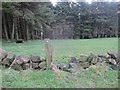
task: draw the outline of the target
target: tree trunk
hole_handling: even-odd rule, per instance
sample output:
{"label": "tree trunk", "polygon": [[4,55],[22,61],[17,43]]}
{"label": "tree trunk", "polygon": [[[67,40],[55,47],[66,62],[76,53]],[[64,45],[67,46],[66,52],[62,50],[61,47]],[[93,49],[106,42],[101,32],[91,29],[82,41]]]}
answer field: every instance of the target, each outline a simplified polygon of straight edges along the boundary
{"label": "tree trunk", "polygon": [[15,29],[14,20],[14,16],[13,18],[13,25],[12,30],[12,34],[11,38],[12,36],[11,40],[13,43],[14,39]]}
{"label": "tree trunk", "polygon": [[16,40],[20,39],[19,38],[18,33],[18,29],[16,29]]}
{"label": "tree trunk", "polygon": [[7,26],[6,28],[7,25],[5,17],[5,13],[3,13],[3,19],[4,25],[3,23],[4,27],[5,37],[8,42],[9,37],[8,39],[8,37]]}
{"label": "tree trunk", "polygon": [[29,31],[27,23],[26,24],[27,35],[27,40],[29,40]]}

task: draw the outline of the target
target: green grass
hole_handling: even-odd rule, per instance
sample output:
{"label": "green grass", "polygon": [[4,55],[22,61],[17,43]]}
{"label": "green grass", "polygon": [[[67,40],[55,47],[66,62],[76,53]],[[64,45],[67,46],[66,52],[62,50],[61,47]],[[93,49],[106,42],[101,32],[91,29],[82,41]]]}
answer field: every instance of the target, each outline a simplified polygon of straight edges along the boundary
{"label": "green grass", "polygon": [[[118,72],[116,71],[107,71],[109,70],[103,71],[104,69],[102,66],[101,68],[96,70],[91,68],[87,71],[84,71],[80,73],[74,74],[72,74],[80,77],[75,79],[72,79],[67,77],[72,75],[66,72],[61,71],[59,76],[60,78],[61,79],[57,79],[57,75],[56,75],[51,71],[43,71],[45,72],[37,71],[31,71],[31,70],[19,72],[20,71],[9,70],[7,69],[2,71],[2,87],[23,88],[117,88],[118,86],[118,81],[117,76],[118,78]],[[97,71],[102,74],[98,75],[96,72]]]}
{"label": "green grass", "polygon": [[[58,75],[55,74],[51,71],[43,71],[45,72],[37,71],[32,71],[32,70],[17,72],[19,71],[4,69],[6,70],[2,70],[2,75],[1,73],[0,77],[2,77],[2,86],[4,87],[23,88],[117,88],[118,86],[118,71],[110,71],[107,69],[108,70],[103,69],[106,67],[100,67],[94,68],[96,67],[92,67],[88,70],[84,71],[80,73],[72,74],[75,76],[79,76],[80,78],[75,79],[67,78],[72,75],[71,74],[66,72],[61,71],[59,77],[60,79],[56,79],[58,78]],[[54,50],[54,62],[56,63],[61,62],[68,63],[69,61],[68,55],[69,56],[74,56],[78,58],[80,57],[80,54],[85,54],[90,55],[88,54],[93,53],[98,54],[107,53],[108,50],[117,50],[118,52],[118,38],[110,38],[104,39],[93,39],[73,40],[51,40]],[[45,57],[44,42],[39,40],[35,41],[29,41],[23,44],[9,43],[2,42],[2,48],[9,52],[16,53],[14,54],[21,55],[30,55],[35,54],[39,55],[43,58]]]}
{"label": "green grass", "polygon": [[[107,53],[108,50],[118,50],[118,38],[110,38],[104,39],[104,38],[102,39],[89,39],[73,40],[51,40],[52,46],[53,44],[54,54],[54,62],[68,62],[68,56],[74,56],[78,58],[80,57],[80,54],[85,54],[90,55],[88,54],[93,53],[98,54]],[[9,52],[15,53],[15,54],[19,55],[23,54],[21,55],[30,55],[35,54],[39,55],[43,58],[45,57],[45,53],[44,42],[40,40],[35,40],[37,41],[29,41],[23,44],[9,43],[2,43],[2,48]]]}

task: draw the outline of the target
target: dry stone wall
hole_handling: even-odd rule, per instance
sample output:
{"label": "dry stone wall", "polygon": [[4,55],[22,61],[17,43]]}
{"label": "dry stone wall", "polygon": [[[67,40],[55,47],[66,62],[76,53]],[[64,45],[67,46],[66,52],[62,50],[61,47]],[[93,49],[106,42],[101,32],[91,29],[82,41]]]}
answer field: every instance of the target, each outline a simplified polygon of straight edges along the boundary
{"label": "dry stone wall", "polygon": [[4,50],[0,49],[0,64],[2,68],[9,68],[17,70],[24,70],[32,68],[35,69],[40,69],[45,70],[46,68],[46,61],[42,59],[41,59],[39,55],[33,55],[29,56],[23,55],[16,56],[15,54],[9,53],[8,53]]}
{"label": "dry stone wall", "polygon": [[[104,64],[109,66],[111,70],[120,70],[120,54],[117,52],[113,50],[108,51],[106,54],[98,54],[100,55],[93,54],[87,55],[81,54],[79,59],[78,59],[74,57],[68,57],[72,60],[67,64],[65,64],[61,62],[54,65],[59,69],[67,72],[73,73],[78,72],[79,72],[84,69],[84,70],[88,68],[92,65],[100,66],[104,65]],[[39,55],[30,55],[32,56],[20,55],[18,56],[14,54],[4,51],[6,50],[0,49],[0,66],[3,68],[8,68],[16,70],[25,70],[29,69],[42,70],[46,70],[47,65],[46,64],[46,60],[42,59],[41,59]]]}
{"label": "dry stone wall", "polygon": [[86,69],[90,67],[92,65],[98,66],[102,66],[105,65],[109,67],[109,70],[120,70],[120,54],[118,52],[111,50],[106,53],[108,54],[102,54],[96,55],[91,53],[88,57],[88,55],[85,55],[81,54],[79,59],[78,59],[74,57],[70,57],[71,61],[67,64],[62,63],[58,63],[57,66],[60,70],[66,71],[72,73],[76,72],[80,72],[84,69]]}

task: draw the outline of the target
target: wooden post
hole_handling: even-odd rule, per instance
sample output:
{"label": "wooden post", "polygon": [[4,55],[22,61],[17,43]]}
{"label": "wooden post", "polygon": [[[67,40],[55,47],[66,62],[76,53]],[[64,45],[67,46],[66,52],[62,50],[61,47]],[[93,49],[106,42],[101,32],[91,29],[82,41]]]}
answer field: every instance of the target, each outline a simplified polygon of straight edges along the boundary
{"label": "wooden post", "polygon": [[118,37],[120,37],[120,2],[119,0],[118,7]]}
{"label": "wooden post", "polygon": [[46,55],[46,60],[47,66],[47,70],[50,69],[52,69],[53,56],[53,49],[51,43],[50,44],[49,38],[45,38],[47,39],[44,39],[45,43]]}

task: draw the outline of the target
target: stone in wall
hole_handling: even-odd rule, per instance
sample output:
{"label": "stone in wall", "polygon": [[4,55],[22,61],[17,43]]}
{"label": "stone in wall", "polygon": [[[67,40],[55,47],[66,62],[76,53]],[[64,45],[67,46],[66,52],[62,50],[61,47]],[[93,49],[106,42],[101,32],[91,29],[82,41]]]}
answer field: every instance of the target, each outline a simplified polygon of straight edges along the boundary
{"label": "stone in wall", "polygon": [[7,56],[7,52],[4,50],[0,48],[0,62]]}
{"label": "stone in wall", "polygon": [[33,63],[37,63],[41,61],[40,56],[36,55],[31,55],[31,60]]}
{"label": "stone in wall", "polygon": [[10,65],[13,61],[15,59],[15,55],[16,54],[8,53],[6,58],[4,60],[3,58],[2,64],[10,66]]}
{"label": "stone in wall", "polygon": [[40,69],[45,70],[47,66],[46,62],[43,62],[39,63],[39,65]]}

